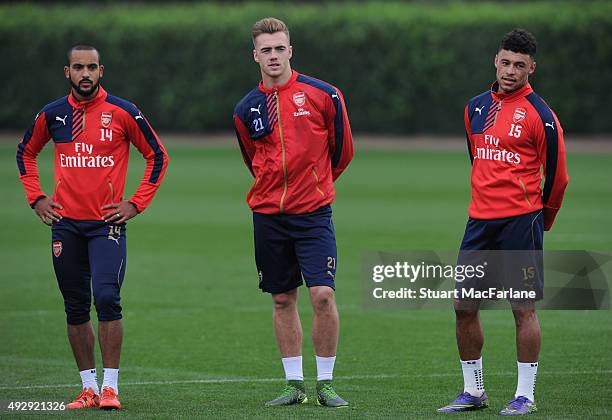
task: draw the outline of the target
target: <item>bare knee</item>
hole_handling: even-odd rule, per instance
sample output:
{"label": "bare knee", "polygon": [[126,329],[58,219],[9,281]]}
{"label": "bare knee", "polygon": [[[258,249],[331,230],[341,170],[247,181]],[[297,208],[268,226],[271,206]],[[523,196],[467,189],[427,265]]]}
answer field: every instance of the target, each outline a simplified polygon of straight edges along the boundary
{"label": "bare knee", "polygon": [[515,308],[513,312],[516,327],[518,327],[529,324],[534,322],[538,322],[537,316],[535,308],[523,308],[519,309]]}
{"label": "bare knee", "polygon": [[335,304],[334,291],[332,288],[325,286],[317,286],[311,288],[310,291],[311,302],[315,313],[324,313],[332,311],[335,309]]}
{"label": "bare knee", "polygon": [[454,306],[457,324],[476,322],[479,318],[480,300],[457,300],[457,298],[454,302]]}
{"label": "bare knee", "polygon": [[457,323],[469,323],[478,320],[479,315],[479,311],[476,309],[455,309],[456,319]]}
{"label": "bare knee", "polygon": [[286,293],[282,293],[274,294],[272,296],[275,311],[289,311],[294,310],[296,306],[297,296],[297,289]]}

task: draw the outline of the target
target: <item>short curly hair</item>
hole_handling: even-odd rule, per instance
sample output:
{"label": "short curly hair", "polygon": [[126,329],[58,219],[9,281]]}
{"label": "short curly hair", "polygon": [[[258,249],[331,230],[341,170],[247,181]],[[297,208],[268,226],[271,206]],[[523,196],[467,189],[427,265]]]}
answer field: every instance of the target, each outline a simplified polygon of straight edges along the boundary
{"label": "short curly hair", "polygon": [[536,53],[537,45],[536,39],[533,34],[522,28],[516,28],[505,34],[500,43],[499,51],[503,49],[517,53],[527,54],[534,58]]}

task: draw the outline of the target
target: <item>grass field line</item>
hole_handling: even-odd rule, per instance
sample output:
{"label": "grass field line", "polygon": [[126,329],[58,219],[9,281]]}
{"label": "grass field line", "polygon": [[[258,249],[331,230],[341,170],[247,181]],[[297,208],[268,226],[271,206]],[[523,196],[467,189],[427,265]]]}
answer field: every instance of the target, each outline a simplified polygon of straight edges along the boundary
{"label": "grass field line", "polygon": [[[280,382],[284,380],[278,377],[272,378],[259,378],[238,377],[234,378],[197,379],[157,381],[146,381],[122,382],[121,386],[173,385],[188,384],[214,384],[237,383],[253,383]],[[458,376],[457,372],[447,373],[420,374],[404,375],[387,374],[367,375],[360,375],[340,376],[334,378],[341,381],[360,380],[408,379],[421,378],[451,377]],[[0,385],[0,391],[9,390],[44,389],[63,388],[70,388],[79,386],[81,384],[75,383],[69,384],[46,384],[23,386],[10,386]],[[568,376],[591,375],[605,375],[612,374],[612,370],[586,370],[584,371],[556,371],[544,372],[542,376]],[[516,372],[508,372],[495,372],[487,373],[487,376],[515,376]]]}

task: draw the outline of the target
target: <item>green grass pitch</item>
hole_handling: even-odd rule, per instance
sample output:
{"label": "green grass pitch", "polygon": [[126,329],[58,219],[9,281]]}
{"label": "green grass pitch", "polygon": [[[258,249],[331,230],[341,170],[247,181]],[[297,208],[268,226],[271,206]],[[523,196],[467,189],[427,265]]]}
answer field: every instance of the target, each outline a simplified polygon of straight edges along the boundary
{"label": "green grass pitch", "polygon": [[[361,294],[361,256],[368,250],[454,250],[459,244],[465,224],[469,192],[469,160],[463,152],[361,150],[358,143],[354,162],[338,182],[334,216],[338,245],[337,299],[341,318],[341,335],[335,372],[337,391],[353,404],[350,409],[332,410],[310,405],[265,409],[262,402],[275,396],[283,384],[282,367],[272,334],[270,297],[259,292],[253,254],[251,216],[244,197],[252,181],[231,138],[225,148],[168,145],[171,161],[165,182],[148,210],[129,223],[127,272],[122,292],[125,332],[119,391],[125,410],[112,414],[127,418],[175,418],[192,416],[216,418],[431,418],[436,408],[449,402],[463,386],[454,335],[453,311],[364,310]],[[49,231],[28,208],[17,175],[13,144],[0,145],[1,230],[0,255],[0,400],[27,401],[67,401],[78,393],[80,380],[66,339],[63,307],[52,269]],[[539,411],[532,418],[610,417],[612,413],[612,313],[608,311],[540,311],[543,339],[537,394]],[[565,202],[553,230],[545,236],[546,249],[612,250],[610,155],[580,154],[568,156],[570,179]],[[516,372],[513,319],[508,311],[488,311],[482,314],[485,333],[485,383],[492,407],[482,412],[453,416],[475,418],[496,414],[514,393]],[[314,387],[315,361],[309,337],[311,310],[302,289],[301,312],[305,333],[304,366],[310,396]],[[132,193],[143,172],[142,158],[133,150],[127,193]],[[51,191],[51,146],[39,158],[45,191]],[[95,409],[61,416],[98,417],[109,415]]]}

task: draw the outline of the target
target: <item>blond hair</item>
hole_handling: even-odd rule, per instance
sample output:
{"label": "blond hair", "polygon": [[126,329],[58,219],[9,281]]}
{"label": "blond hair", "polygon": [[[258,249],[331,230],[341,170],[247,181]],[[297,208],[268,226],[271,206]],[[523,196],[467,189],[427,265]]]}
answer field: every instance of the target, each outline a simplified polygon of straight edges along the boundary
{"label": "blond hair", "polygon": [[272,34],[278,32],[282,32],[286,34],[288,41],[290,40],[289,30],[285,23],[282,21],[273,17],[268,17],[258,21],[253,25],[252,32],[252,40],[255,45],[255,39],[260,35],[265,33]]}

